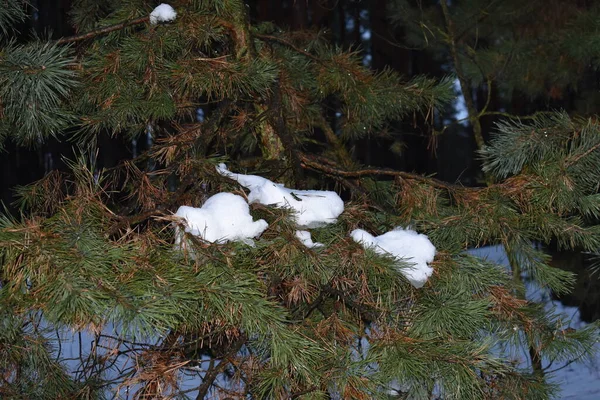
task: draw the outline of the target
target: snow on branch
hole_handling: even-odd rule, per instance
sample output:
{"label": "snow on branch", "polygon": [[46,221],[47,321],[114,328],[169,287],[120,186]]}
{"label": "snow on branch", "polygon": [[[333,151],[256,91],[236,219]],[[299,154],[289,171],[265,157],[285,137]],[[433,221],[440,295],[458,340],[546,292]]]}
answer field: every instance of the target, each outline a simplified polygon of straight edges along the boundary
{"label": "snow on branch", "polygon": [[160,22],[171,22],[176,19],[177,14],[175,10],[168,4],[162,3],[153,10],[150,14],[150,24],[154,25]]}
{"label": "snow on branch", "polygon": [[299,226],[305,228],[314,228],[337,222],[337,218],[344,210],[344,203],[337,193],[330,191],[308,190],[300,190],[290,189],[259,176],[231,173],[223,163],[216,168],[219,173],[236,181],[251,191],[248,196],[249,203],[259,203],[265,205],[271,205],[280,208],[289,208],[295,211],[294,217]]}
{"label": "snow on branch", "polygon": [[427,236],[408,229],[405,230],[398,226],[397,228],[379,236],[374,236],[361,229],[357,229],[351,232],[350,236],[357,242],[379,254],[384,255],[390,255],[399,260],[406,261],[413,266],[399,268],[399,270],[410,282],[416,288],[421,288],[433,272],[433,268],[428,265],[434,259],[436,252],[436,248],[430,241]]}
{"label": "snow on branch", "polygon": [[[248,244],[253,244],[252,239],[261,235],[268,225],[264,219],[254,221],[249,212],[249,207],[243,197],[230,193],[218,193],[207,200],[200,209],[187,206],[180,206],[175,215],[183,219],[186,226],[185,231],[208,242],[215,243],[222,243],[230,241],[241,241]],[[177,246],[181,241],[181,232],[176,232]]]}
{"label": "snow on branch", "polygon": [[324,244],[317,242],[313,242],[311,235],[312,234],[308,231],[299,230],[295,232],[295,236],[308,248],[315,248],[322,247],[325,245]]}

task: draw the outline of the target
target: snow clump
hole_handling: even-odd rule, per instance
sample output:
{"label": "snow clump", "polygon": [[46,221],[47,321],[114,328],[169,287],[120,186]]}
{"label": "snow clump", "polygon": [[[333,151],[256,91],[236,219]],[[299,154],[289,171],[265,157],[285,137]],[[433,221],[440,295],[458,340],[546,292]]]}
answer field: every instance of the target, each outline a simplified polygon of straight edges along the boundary
{"label": "snow clump", "polygon": [[154,25],[160,22],[170,22],[176,19],[177,14],[175,10],[168,4],[162,3],[153,10],[150,14],[150,24]]}
{"label": "snow clump", "polygon": [[[253,243],[251,239],[260,236],[269,224],[263,219],[254,222],[249,212],[249,207],[243,197],[230,193],[218,193],[207,200],[200,209],[181,205],[174,215],[183,219],[186,227],[184,231],[211,243],[222,243],[230,241],[240,241],[252,245]],[[176,232],[177,246],[181,240],[181,234]]]}
{"label": "snow clump", "polygon": [[324,247],[324,244],[317,242],[313,242],[311,237],[311,233],[308,231],[303,231],[299,230],[295,232],[296,237],[307,247],[310,248]]}
{"label": "snow clump", "polygon": [[370,248],[378,254],[389,255],[413,265],[399,270],[410,282],[416,288],[421,288],[432,274],[434,270],[427,264],[433,261],[436,253],[436,248],[430,241],[426,235],[420,234],[412,230],[398,227],[393,230],[379,236],[374,236],[361,229],[357,229],[351,232],[350,236],[357,242],[362,244],[366,248]]}
{"label": "snow clump", "polygon": [[222,175],[237,181],[241,185],[250,190],[248,197],[250,203],[257,202],[264,205],[272,205],[279,208],[290,208],[295,212],[294,217],[298,226],[305,228],[314,228],[337,222],[337,217],[344,211],[344,203],[337,193],[330,191],[308,190],[300,190],[290,189],[259,176],[231,173],[222,162],[216,169]]}

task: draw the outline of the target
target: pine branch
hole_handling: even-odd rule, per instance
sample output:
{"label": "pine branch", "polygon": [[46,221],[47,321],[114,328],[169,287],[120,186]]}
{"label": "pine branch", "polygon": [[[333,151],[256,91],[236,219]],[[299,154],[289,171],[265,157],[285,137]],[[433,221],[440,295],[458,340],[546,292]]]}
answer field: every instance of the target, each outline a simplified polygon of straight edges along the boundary
{"label": "pine branch", "polygon": [[128,27],[145,23],[149,21],[149,16],[144,16],[128,21],[101,28],[82,34],[61,38],[56,41],[57,44],[65,44],[70,43],[77,42],[89,39],[115,31],[123,29]]}
{"label": "pine branch", "polygon": [[115,235],[122,229],[141,222],[151,217],[162,214],[162,211],[159,209],[155,209],[147,211],[140,214],[136,214],[129,216],[121,216],[117,222],[113,226],[109,232],[107,236],[111,237]]}
{"label": "pine branch", "polygon": [[228,352],[223,356],[221,362],[215,367],[213,364],[206,373],[203,379],[203,382],[198,389],[198,394],[195,400],[203,400],[207,394],[214,381],[220,373],[222,373],[225,369],[231,362],[229,359],[235,356],[247,340],[247,337],[242,333],[239,338],[231,345]]}
{"label": "pine branch", "polygon": [[448,9],[447,0],[441,0],[440,2],[447,28],[450,44],[450,51],[455,67],[470,118],[470,122],[472,123],[475,140],[477,144],[477,149],[482,149],[485,144],[482,133],[481,122],[480,124],[479,116],[474,101],[472,93],[472,88],[463,70],[463,67],[459,59],[456,42],[457,35],[454,29],[454,23],[451,17]]}
{"label": "pine branch", "polygon": [[293,400],[301,397],[305,395],[313,392],[319,389],[317,386],[312,386],[310,387],[291,394],[289,397],[290,400]]}
{"label": "pine branch", "polygon": [[566,164],[565,162],[565,167],[569,167],[575,164],[580,160],[585,157],[589,155],[600,148],[600,142],[599,142],[583,153],[571,159],[567,160]]}
{"label": "pine branch", "polygon": [[340,139],[335,133],[331,127],[328,121],[321,115],[319,115],[315,125],[320,128],[323,132],[328,142],[332,145],[339,160],[344,166],[349,167],[353,165],[354,163],[351,156],[346,148]]}
{"label": "pine branch", "polygon": [[258,34],[254,34],[254,37],[267,41],[275,42],[290,48],[295,51],[320,64],[326,64],[321,59],[313,55],[306,51],[299,48],[293,44],[289,42],[284,39],[274,36],[270,35]]}
{"label": "pine branch", "polygon": [[[437,188],[448,190],[464,189],[464,187],[456,185],[449,184],[436,179],[416,174],[384,168],[372,168],[350,171],[345,170],[332,166],[325,165],[331,164],[330,160],[325,160],[317,156],[301,153],[300,158],[304,167],[312,169],[316,171],[324,172],[332,176],[339,176],[353,178],[357,178],[367,176],[396,176],[405,179],[421,181]],[[479,190],[477,187],[471,190]]]}
{"label": "pine branch", "polygon": [[345,305],[354,310],[360,315],[360,318],[369,323],[376,321],[378,317],[375,310],[365,304],[355,301],[347,296],[345,292],[338,290],[328,285],[323,285],[321,290],[331,296],[332,298],[337,299],[344,303]]}
{"label": "pine branch", "polygon": [[295,182],[298,188],[302,189],[305,185],[304,172],[301,165],[300,152],[294,140],[287,127],[281,95],[281,89],[278,81],[275,83],[270,101],[269,123],[275,129],[274,133],[278,136],[284,148],[288,152]]}

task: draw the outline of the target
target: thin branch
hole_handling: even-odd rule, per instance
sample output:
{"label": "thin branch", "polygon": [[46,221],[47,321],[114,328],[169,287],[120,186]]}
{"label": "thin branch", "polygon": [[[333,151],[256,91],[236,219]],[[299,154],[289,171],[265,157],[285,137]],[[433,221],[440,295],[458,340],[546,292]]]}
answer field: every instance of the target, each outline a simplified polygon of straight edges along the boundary
{"label": "thin branch", "polygon": [[492,86],[492,80],[488,76],[487,81],[487,97],[486,102],[484,106],[477,116],[479,120],[483,114],[484,115],[486,112],[491,102]]}
{"label": "thin branch", "polygon": [[541,115],[553,115],[556,113],[549,111],[538,111],[530,115],[521,116],[505,112],[497,111],[486,111],[480,115],[481,117],[486,116],[501,116],[513,119],[523,120],[526,119],[533,119],[537,118]]}
{"label": "thin branch", "polygon": [[325,64],[322,60],[315,56],[304,50],[299,48],[293,44],[289,42],[284,39],[274,36],[261,34],[254,34],[253,36],[262,40],[275,42],[290,48],[299,53],[316,62],[320,64]]}
{"label": "thin branch", "polygon": [[267,117],[268,123],[274,128],[274,132],[289,155],[291,167],[296,185],[301,189],[305,186],[304,170],[301,165],[301,161],[298,155],[300,152],[292,134],[290,133],[286,123],[282,95],[278,79],[273,87],[269,101],[270,102]]}
{"label": "thin branch", "polygon": [[131,226],[132,225],[142,222],[147,219],[154,216],[163,215],[164,211],[158,208],[146,211],[142,213],[129,216],[119,216],[119,220],[115,223],[114,223],[109,232],[108,236],[110,237],[117,234],[120,230]]}
{"label": "thin branch", "polygon": [[114,31],[121,30],[128,27],[145,23],[149,22],[149,16],[144,16],[131,20],[112,25],[94,30],[86,33],[62,38],[57,40],[56,43],[59,44],[73,43],[74,42],[82,41],[93,38],[97,36],[109,33]]}
{"label": "thin branch", "polygon": [[203,400],[208,392],[214,381],[221,372],[223,372],[230,362],[228,359],[234,356],[241,348],[247,340],[246,336],[242,334],[231,346],[228,352],[222,359],[220,363],[215,367],[214,365],[208,369],[203,379],[203,383],[199,386],[198,393],[196,400]]}
{"label": "thin branch", "polygon": [[576,357],[575,358],[570,360],[563,365],[554,369],[550,370],[548,370],[550,366],[551,366],[553,361],[544,369],[544,373],[548,375],[555,373],[567,367],[572,364],[580,361],[588,354],[586,350]]}
{"label": "thin branch", "polygon": [[447,0],[441,0],[440,2],[445,20],[449,39],[450,51],[461,88],[473,128],[474,136],[478,149],[482,149],[485,144],[483,137],[481,125],[476,107],[473,99],[472,90],[470,83],[465,76],[462,66],[462,64],[459,59],[456,41],[457,36],[454,27],[454,23],[450,15],[447,3]]}
{"label": "thin branch", "polygon": [[[339,176],[351,178],[357,178],[367,176],[394,176],[410,180],[417,180],[438,188],[449,190],[464,189],[464,187],[443,182],[434,178],[427,177],[416,174],[384,168],[371,168],[349,171],[338,168],[334,166],[326,165],[331,163],[321,159],[317,156],[305,154],[300,154],[300,159],[302,163],[303,167],[326,173],[332,176]],[[477,188],[472,189],[477,190]]]}
{"label": "thin branch", "polygon": [[565,163],[565,167],[569,167],[573,165],[579,161],[581,159],[587,156],[591,153],[600,148],[600,143],[598,143],[583,153],[569,160]]}
{"label": "thin branch", "polygon": [[335,133],[331,127],[329,123],[323,116],[324,115],[319,114],[317,118],[315,126],[321,129],[325,136],[327,141],[332,145],[339,160],[345,167],[351,167],[354,163],[350,154],[344,145],[341,140]]}
{"label": "thin branch", "polygon": [[312,386],[308,388],[291,394],[289,397],[290,400],[293,400],[298,398],[306,394],[308,394],[315,391],[319,389],[317,386]]}

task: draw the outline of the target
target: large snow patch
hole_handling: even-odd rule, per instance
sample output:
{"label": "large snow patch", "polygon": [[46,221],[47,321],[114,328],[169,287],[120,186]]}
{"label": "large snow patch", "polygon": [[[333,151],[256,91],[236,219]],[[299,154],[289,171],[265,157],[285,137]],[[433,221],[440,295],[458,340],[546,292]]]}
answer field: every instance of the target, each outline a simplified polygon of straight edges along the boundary
{"label": "large snow patch", "polygon": [[411,283],[415,288],[421,288],[433,272],[433,268],[428,265],[434,259],[436,252],[435,246],[431,243],[426,235],[420,234],[412,230],[397,227],[393,230],[379,236],[374,236],[361,229],[357,229],[351,232],[351,236],[356,242],[360,243],[366,248],[370,248],[377,253],[383,255],[387,254],[413,265],[409,267],[400,268],[399,270]]}
{"label": "large snow patch", "polygon": [[[207,200],[200,209],[187,206],[180,206],[175,215],[183,219],[186,227],[185,232],[195,235],[208,242],[215,243],[223,243],[229,241],[240,241],[251,244],[251,239],[260,236],[269,224],[264,220],[254,221],[249,212],[249,207],[243,197],[230,193],[218,193]],[[177,241],[181,240],[178,234]]]}
{"label": "large snow patch", "polygon": [[259,176],[233,173],[228,170],[225,164],[221,164],[216,168],[220,174],[235,180],[241,185],[250,190],[248,197],[250,203],[256,202],[281,208],[289,208],[293,210],[296,223],[302,228],[314,228],[336,222],[338,216],[344,211],[344,203],[337,193],[331,191],[301,190],[290,189]]}

